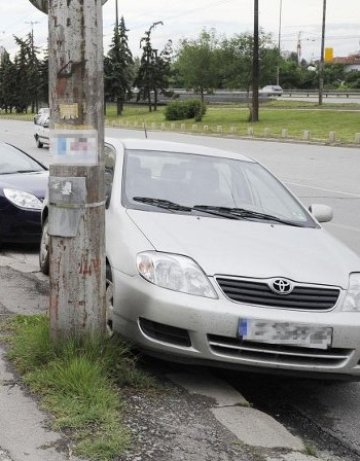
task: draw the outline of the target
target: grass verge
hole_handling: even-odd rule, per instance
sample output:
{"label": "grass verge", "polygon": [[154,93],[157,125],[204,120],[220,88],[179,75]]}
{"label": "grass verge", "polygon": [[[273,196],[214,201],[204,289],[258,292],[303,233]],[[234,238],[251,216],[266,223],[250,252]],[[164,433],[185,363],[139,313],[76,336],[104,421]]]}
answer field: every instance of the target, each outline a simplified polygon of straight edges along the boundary
{"label": "grass verge", "polygon": [[[194,120],[185,120],[172,123],[166,121],[163,106],[155,112],[149,112],[146,106],[126,106],[122,116],[117,118],[114,106],[108,106],[106,118],[107,125],[134,128],[142,128],[144,121],[148,129],[152,129],[198,133],[205,133],[223,135],[251,136],[257,138],[269,138],[278,139],[283,138],[321,142],[342,143],[350,144],[356,142],[356,134],[360,132],[359,126],[360,114],[359,110],[344,109],[333,105],[329,107],[325,106],[319,110],[313,102],[307,104],[295,102],[291,104],[291,102],[275,101],[265,104],[260,110],[260,121],[256,123],[249,123],[248,119],[249,113],[247,106],[209,106],[201,123]],[[329,137],[330,132],[335,132],[335,140]],[[359,109],[360,105],[356,105]]]}
{"label": "grass verge", "polygon": [[[160,106],[156,112],[149,112],[147,106],[135,105],[125,105],[123,115],[119,117],[116,114],[116,106],[112,104],[107,104],[106,122],[107,126],[141,129],[145,122],[147,129],[165,130],[169,131],[238,136],[247,136],[257,138],[287,139],[298,141],[302,140],[336,144],[359,144],[359,134],[360,104],[348,103],[339,104],[335,103],[327,103],[320,107],[317,103],[305,101],[291,101],[278,99],[262,103],[260,107],[260,121],[256,123],[248,123],[249,112],[248,105],[243,103],[228,105],[209,105],[201,123],[194,120],[186,120],[170,123],[165,120],[164,106]],[[0,119],[33,120],[33,114],[0,114]],[[329,136],[330,132],[334,132],[335,136]]]}
{"label": "grass verge", "polygon": [[121,397],[121,388],[129,387],[141,389],[149,389],[155,387],[154,380],[136,367],[135,359],[129,352],[127,347],[117,338],[98,340],[78,340],[70,339],[60,344],[56,344],[50,339],[48,318],[41,315],[34,316],[18,316],[7,320],[7,331],[11,333],[8,339],[8,358],[12,360],[23,377],[24,381],[32,391],[41,396],[42,406],[54,416],[54,429],[63,430],[74,445],[74,453],[98,461],[109,461],[129,448],[131,443],[130,435],[127,429],[122,423],[122,413],[125,405]]}

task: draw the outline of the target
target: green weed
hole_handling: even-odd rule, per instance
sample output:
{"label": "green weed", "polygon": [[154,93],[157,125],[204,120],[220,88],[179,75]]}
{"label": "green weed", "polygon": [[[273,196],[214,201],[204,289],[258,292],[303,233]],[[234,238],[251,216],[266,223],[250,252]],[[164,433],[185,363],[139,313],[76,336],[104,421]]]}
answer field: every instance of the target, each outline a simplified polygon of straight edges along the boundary
{"label": "green weed", "polygon": [[112,459],[130,446],[131,439],[128,430],[123,426],[121,417],[124,404],[121,399],[121,387],[131,386],[140,389],[149,389],[155,387],[154,380],[136,367],[136,360],[124,343],[117,338],[81,339],[71,338],[56,345],[50,338],[48,319],[44,316],[17,316],[7,323],[12,335],[8,355],[23,375],[24,381],[34,393],[41,395],[43,407],[54,415],[54,428],[67,431],[75,442],[75,453],[97,461],[107,461]]}

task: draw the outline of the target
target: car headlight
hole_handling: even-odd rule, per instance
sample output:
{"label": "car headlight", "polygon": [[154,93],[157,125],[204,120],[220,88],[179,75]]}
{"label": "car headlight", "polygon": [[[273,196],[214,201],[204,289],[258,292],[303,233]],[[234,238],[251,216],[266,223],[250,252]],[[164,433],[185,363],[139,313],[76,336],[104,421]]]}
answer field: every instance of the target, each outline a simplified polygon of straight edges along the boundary
{"label": "car headlight", "polygon": [[6,198],[12,203],[17,206],[21,208],[27,209],[42,210],[42,202],[34,195],[30,193],[14,189],[4,188],[3,191]]}
{"label": "car headlight", "polygon": [[352,312],[360,312],[360,273],[353,273],[350,274],[348,291],[343,305],[343,311]]}
{"label": "car headlight", "polygon": [[148,251],[137,254],[137,265],[140,275],[148,281],[158,286],[172,290],[181,292],[216,299],[217,295],[210,282],[205,274],[195,261],[188,257],[172,254],[153,251]]}

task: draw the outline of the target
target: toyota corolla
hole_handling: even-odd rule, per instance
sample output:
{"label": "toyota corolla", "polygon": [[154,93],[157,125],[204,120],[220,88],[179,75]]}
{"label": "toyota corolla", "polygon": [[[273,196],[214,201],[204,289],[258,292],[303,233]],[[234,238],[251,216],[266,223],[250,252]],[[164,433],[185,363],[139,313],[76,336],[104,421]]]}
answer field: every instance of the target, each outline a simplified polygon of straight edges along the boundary
{"label": "toyota corolla", "polygon": [[357,379],[360,375],[360,258],[323,229],[320,223],[332,219],[331,208],[316,203],[307,210],[288,189],[263,166],[242,154],[199,146],[147,140],[108,140],[105,149],[106,156],[107,200],[106,222],[108,323],[110,328],[149,353],[166,359],[255,370]]}

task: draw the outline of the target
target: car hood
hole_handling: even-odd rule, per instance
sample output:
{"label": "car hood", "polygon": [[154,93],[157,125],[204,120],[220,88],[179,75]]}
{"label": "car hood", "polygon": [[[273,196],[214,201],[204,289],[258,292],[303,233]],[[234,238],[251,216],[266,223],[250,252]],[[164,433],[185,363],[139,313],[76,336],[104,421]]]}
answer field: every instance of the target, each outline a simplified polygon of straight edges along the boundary
{"label": "car hood", "polygon": [[209,277],[217,274],[257,278],[285,277],[297,282],[334,285],[347,289],[350,272],[360,271],[360,260],[357,255],[321,228],[302,228],[278,224],[239,220],[234,220],[134,210],[128,210],[128,214],[157,251],[175,253],[190,256],[201,266]]}
{"label": "car hood", "polygon": [[23,173],[0,175],[0,188],[2,189],[7,187],[31,193],[38,197],[38,198],[43,199],[48,186],[48,171],[40,171],[42,172],[30,173]]}

